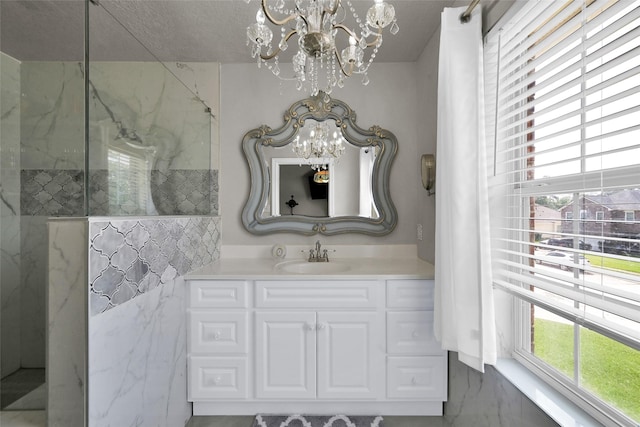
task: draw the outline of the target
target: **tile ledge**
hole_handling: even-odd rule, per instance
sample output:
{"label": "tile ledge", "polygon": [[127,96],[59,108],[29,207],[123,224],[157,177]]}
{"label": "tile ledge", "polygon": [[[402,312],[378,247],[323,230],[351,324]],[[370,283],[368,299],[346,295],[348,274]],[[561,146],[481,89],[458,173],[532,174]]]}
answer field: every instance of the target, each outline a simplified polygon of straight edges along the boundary
{"label": "tile ledge", "polygon": [[506,358],[499,358],[495,368],[502,375],[531,400],[537,406],[561,426],[566,427],[602,427],[602,424],[598,422],[577,405],[541,379],[514,359]]}

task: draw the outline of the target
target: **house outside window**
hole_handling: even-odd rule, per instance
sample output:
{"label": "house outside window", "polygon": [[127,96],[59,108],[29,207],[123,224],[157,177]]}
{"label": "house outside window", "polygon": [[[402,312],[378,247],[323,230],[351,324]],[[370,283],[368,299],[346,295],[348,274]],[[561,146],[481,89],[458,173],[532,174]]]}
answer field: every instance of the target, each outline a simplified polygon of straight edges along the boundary
{"label": "house outside window", "polygon": [[[494,283],[497,290],[514,296],[516,331],[512,356],[591,414],[604,425],[639,425],[640,417],[640,337],[640,224],[635,222],[636,211],[640,211],[640,169],[636,166],[640,153],[640,96],[639,49],[640,1],[575,1],[529,1],[521,3],[490,31],[485,40],[485,90],[487,94],[487,141],[491,141],[492,161],[488,169],[492,198],[490,205],[493,231]],[[553,257],[548,241],[537,240],[541,234],[536,229],[535,204],[541,200],[567,200],[557,208],[563,219],[552,240],[563,244]]]}

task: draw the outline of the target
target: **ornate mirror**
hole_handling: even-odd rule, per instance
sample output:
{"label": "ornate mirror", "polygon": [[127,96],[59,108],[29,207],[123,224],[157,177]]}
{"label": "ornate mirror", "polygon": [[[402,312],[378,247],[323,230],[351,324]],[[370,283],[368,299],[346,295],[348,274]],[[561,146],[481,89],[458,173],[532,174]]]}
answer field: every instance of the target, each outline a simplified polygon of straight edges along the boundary
{"label": "ornate mirror", "polygon": [[298,101],[291,106],[284,115],[284,124],[276,130],[264,125],[246,133],[243,139],[243,150],[248,162],[251,176],[250,193],[242,214],[242,221],[247,230],[255,234],[290,232],[312,235],[318,233],[329,235],[352,232],[374,235],[383,235],[393,231],[397,221],[397,213],[392,201],[389,188],[390,167],[397,151],[397,140],[392,133],[375,125],[366,130],[356,125],[356,113],[345,103],[320,92],[317,96]]}

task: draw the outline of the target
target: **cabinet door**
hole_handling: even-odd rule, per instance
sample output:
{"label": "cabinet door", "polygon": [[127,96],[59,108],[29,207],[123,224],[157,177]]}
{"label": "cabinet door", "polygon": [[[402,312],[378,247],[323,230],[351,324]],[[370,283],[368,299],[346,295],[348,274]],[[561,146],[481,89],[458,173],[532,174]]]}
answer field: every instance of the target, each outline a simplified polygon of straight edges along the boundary
{"label": "cabinet door", "polygon": [[384,364],[384,328],[381,315],[371,312],[319,312],[317,326],[318,338],[318,398],[377,398],[382,391],[383,377],[381,373],[381,368]]}
{"label": "cabinet door", "polygon": [[256,397],[261,398],[315,398],[316,392],[316,371],[315,358],[316,350],[315,313],[293,312],[256,312]]}

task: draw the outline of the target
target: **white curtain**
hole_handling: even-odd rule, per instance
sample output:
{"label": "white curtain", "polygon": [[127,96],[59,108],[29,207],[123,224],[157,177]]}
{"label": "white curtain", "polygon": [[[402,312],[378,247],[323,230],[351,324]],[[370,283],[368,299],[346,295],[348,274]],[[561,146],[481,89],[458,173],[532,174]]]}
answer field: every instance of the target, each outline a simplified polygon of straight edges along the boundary
{"label": "white curtain", "polygon": [[483,63],[480,7],[476,7],[469,23],[460,23],[459,16],[466,8],[445,8],[441,17],[441,31],[438,84],[436,224],[435,243],[435,300],[434,323],[435,333],[444,349],[458,352],[460,361],[484,373],[484,364],[496,364],[496,344],[491,273],[489,215],[484,137],[483,90]]}

